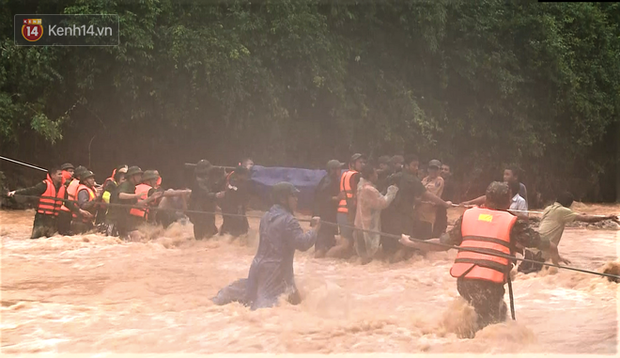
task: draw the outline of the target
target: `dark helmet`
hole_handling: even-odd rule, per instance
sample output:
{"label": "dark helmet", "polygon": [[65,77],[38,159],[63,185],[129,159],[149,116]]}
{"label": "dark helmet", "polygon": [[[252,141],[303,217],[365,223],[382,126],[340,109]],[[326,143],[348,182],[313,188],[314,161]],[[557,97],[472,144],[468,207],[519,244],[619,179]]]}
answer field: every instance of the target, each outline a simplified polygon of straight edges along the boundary
{"label": "dark helmet", "polygon": [[273,202],[277,204],[290,195],[295,195],[299,193],[299,191],[293,184],[286,182],[281,182],[274,185],[272,189],[272,193],[271,194]]}
{"label": "dark helmet", "polygon": [[205,160],[204,159],[199,161],[196,165],[195,170],[195,174],[198,175],[204,175],[208,174],[212,166],[210,162],[207,160]]}
{"label": "dark helmet", "polygon": [[70,163],[65,163],[63,164],[62,164],[60,169],[63,170],[67,170],[71,169],[75,170],[75,167]]}
{"label": "dark helmet", "polygon": [[92,171],[88,170],[86,170],[81,172],[80,180],[83,181],[91,177],[95,177],[95,175]]}
{"label": "dark helmet", "polygon": [[139,174],[143,174],[143,172],[140,167],[136,166],[133,166],[129,167],[125,175],[127,179],[128,178],[131,177],[131,176]]}
{"label": "dark helmet", "polygon": [[152,180],[158,180],[160,177],[159,172],[156,170],[146,170],[143,175],[142,180],[144,182]]}
{"label": "dark helmet", "polygon": [[75,167],[74,173],[74,177],[78,179],[82,179],[81,177],[84,173],[88,172],[88,169],[85,167],[80,165],[76,169]]}

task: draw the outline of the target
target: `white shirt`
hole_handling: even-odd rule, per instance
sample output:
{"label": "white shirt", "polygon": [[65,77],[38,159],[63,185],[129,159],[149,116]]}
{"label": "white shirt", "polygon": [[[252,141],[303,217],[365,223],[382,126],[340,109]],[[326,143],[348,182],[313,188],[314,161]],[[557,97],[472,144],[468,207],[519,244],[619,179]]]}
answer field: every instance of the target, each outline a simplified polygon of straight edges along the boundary
{"label": "white shirt", "polygon": [[[512,199],[511,201],[510,210],[516,210],[528,212],[528,205],[524,198],[522,197],[518,194],[516,194]],[[514,213],[516,214],[523,215],[527,215],[527,213],[517,212]]]}

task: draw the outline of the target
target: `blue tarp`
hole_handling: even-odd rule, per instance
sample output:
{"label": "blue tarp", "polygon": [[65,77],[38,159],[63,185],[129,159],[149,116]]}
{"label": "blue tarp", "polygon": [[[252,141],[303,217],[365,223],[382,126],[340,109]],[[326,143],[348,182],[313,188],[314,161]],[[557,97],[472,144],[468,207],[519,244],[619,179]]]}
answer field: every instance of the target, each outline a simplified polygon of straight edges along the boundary
{"label": "blue tarp", "polygon": [[324,170],[314,170],[297,168],[275,167],[266,167],[255,165],[252,169],[251,181],[252,181],[255,193],[260,197],[263,202],[271,203],[271,188],[276,184],[284,181],[292,183],[300,192],[299,195],[298,210],[303,211],[308,211],[312,209],[313,200],[315,189],[319,182],[328,173]]}

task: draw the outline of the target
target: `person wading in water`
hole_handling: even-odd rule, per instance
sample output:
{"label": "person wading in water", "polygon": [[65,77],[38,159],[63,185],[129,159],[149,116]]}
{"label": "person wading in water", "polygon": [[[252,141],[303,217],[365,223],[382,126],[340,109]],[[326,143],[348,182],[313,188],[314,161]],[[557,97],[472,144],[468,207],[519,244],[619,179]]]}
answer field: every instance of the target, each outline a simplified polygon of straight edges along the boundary
{"label": "person wading in water", "polygon": [[[508,212],[512,195],[507,183],[492,182],[486,190],[485,206],[468,209],[456,222],[452,230],[447,234],[442,235],[440,239],[432,239],[428,241],[436,245],[411,241],[409,236],[403,234],[400,242],[404,245],[424,251],[447,251],[449,247],[437,245],[438,243],[480,250],[487,252],[513,256],[516,251],[521,251],[526,247],[532,247],[550,252],[553,257],[554,263],[558,263],[557,246],[546,240],[542,240],[538,232],[531,228],[526,221]],[[465,338],[473,338],[476,331],[489,325],[506,321],[507,309],[504,301],[505,285],[513,260],[501,257],[460,250],[450,271],[451,276],[457,278],[457,291],[474,308],[477,315],[477,325],[473,331],[459,332]]]}
{"label": "person wading in water", "polygon": [[297,195],[299,191],[291,184],[283,181],[273,186],[272,195],[274,204],[261,220],[259,230],[260,234],[258,250],[252,262],[247,279],[242,279],[221,290],[213,300],[218,306],[232,302],[240,302],[253,310],[275,306],[280,296],[285,295],[291,304],[298,304],[302,301],[294,281],[294,273],[293,266],[295,250],[306,251],[316,243],[317,232],[321,227],[320,219],[316,216],[312,220],[314,229],[304,233],[298,221],[294,216],[298,201]]}

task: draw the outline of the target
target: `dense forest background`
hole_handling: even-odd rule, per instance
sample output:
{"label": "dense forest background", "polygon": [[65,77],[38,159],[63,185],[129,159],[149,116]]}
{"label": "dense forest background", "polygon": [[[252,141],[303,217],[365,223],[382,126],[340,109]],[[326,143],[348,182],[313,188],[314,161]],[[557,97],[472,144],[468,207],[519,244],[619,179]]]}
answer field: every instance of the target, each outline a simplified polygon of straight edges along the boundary
{"label": "dense forest background", "polygon": [[[541,3],[521,0],[345,1],[274,1],[68,0],[0,1],[1,64],[0,69],[0,154],[44,166],[68,162],[90,166],[101,182],[118,163],[136,164],[163,172],[164,184],[177,185],[182,181],[182,164],[205,158],[218,165],[235,165],[241,157],[251,156],[257,164],[317,168],[333,157],[344,160],[356,151],[374,156],[415,152],[425,161],[436,158],[451,164],[465,196],[478,195],[491,179],[500,179],[503,165],[516,162],[525,172],[524,180],[532,196],[539,192],[545,200],[560,190],[571,189],[580,200],[613,202],[620,194],[616,180],[620,155],[620,3]],[[118,14],[120,18],[120,47],[15,47],[13,40],[13,15],[28,14]],[[26,185],[41,179],[41,173],[2,162],[1,167],[11,187]]]}

